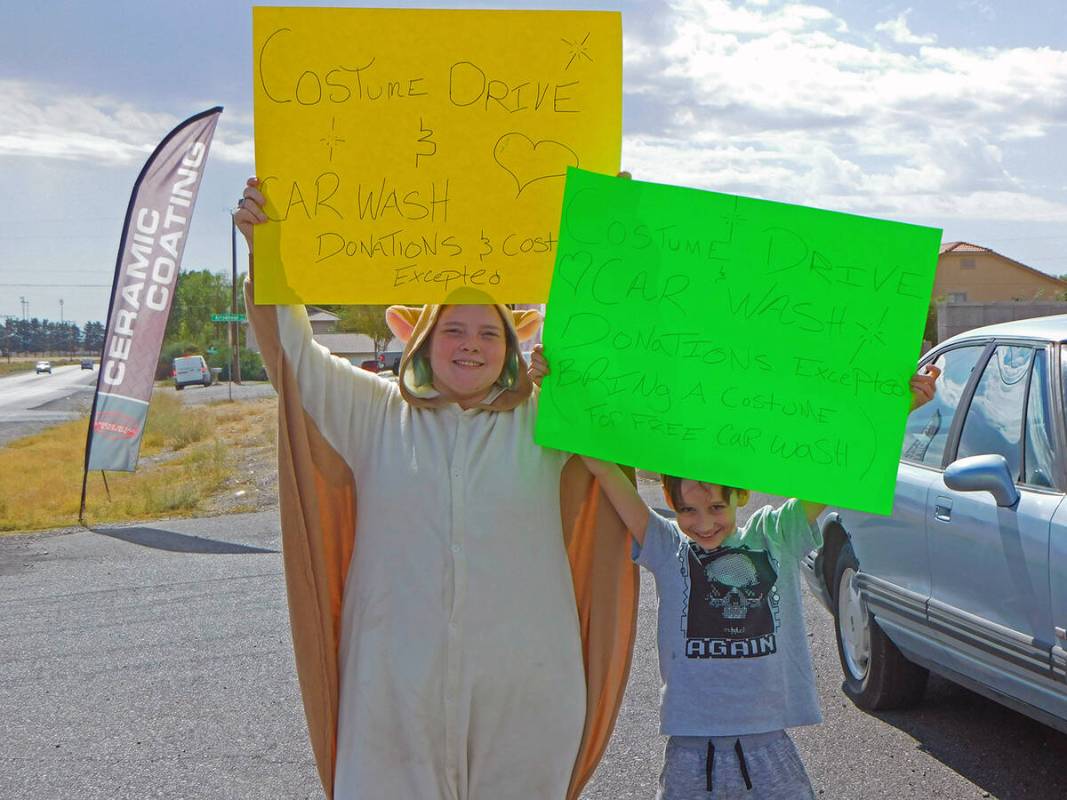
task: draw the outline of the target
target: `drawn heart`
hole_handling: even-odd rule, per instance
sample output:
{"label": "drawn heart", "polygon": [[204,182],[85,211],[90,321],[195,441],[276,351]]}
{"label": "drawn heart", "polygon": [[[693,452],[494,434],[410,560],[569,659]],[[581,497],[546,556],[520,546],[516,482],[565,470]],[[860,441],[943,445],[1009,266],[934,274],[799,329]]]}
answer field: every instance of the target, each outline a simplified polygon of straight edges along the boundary
{"label": "drawn heart", "polygon": [[493,155],[495,160],[517,183],[517,198],[526,187],[535,182],[551,178],[564,177],[568,166],[579,167],[579,159],[577,154],[565,144],[552,140],[542,140],[535,142],[523,133],[512,132],[502,135],[494,147]]}
{"label": "drawn heart", "polygon": [[579,251],[572,254],[566,254],[559,256],[556,267],[555,274],[577,292],[582,280],[592,264],[592,255],[587,251]]}

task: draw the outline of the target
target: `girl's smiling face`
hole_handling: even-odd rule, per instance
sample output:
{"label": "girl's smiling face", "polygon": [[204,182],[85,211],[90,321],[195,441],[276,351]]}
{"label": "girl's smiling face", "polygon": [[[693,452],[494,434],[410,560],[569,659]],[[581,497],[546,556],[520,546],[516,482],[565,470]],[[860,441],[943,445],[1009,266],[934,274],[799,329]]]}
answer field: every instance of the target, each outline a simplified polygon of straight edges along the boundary
{"label": "girl's smiling face", "polygon": [[679,527],[685,535],[705,549],[715,549],[735,530],[738,504],[738,491],[730,492],[727,500],[723,487],[716,484],[704,483],[687,479],[681,482],[680,491],[682,503],[675,510]]}
{"label": "girl's smiling face", "polygon": [[507,348],[507,335],[498,310],[492,305],[452,305],[443,308],[432,333],[430,345],[430,364],[435,388],[464,408],[480,402],[500,376],[504,365]]}

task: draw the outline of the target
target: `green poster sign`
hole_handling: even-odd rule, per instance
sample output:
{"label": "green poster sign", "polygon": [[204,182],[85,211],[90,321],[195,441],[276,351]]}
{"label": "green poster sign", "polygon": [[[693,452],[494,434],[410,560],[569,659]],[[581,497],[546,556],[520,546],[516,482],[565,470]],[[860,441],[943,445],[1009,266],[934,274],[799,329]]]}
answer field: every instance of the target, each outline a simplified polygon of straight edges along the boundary
{"label": "green poster sign", "polygon": [[909,396],[908,382],[915,369],[934,279],[941,230],[724,194],[626,180],[570,169],[565,190],[559,243],[543,340],[553,373],[544,380],[536,437],[540,444],[659,472],[878,513],[890,513]]}
{"label": "green poster sign", "polygon": [[246,315],[244,314],[229,312],[225,312],[223,313],[216,313],[211,315],[211,322],[218,322],[229,323],[232,322],[246,322]]}

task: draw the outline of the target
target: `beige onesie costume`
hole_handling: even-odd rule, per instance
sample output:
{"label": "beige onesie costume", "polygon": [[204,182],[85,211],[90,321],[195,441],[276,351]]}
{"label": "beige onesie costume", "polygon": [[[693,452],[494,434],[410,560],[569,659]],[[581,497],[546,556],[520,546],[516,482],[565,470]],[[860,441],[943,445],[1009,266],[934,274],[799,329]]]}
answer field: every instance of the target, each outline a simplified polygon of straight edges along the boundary
{"label": "beige onesie costume", "polygon": [[[411,356],[428,337],[442,307],[391,310],[391,317],[410,337],[399,383],[390,383],[332,356],[314,341],[303,307],[254,306],[248,291],[248,307],[272,382],[279,393],[279,467],[284,552],[294,643],[312,743],[327,795],[342,800],[560,800],[577,798],[607,745],[625,686],[636,618],[637,579],[620,541],[626,532],[579,459],[533,444],[536,398],[524,373],[514,388],[493,390],[480,407],[466,410],[412,383]],[[519,344],[512,312],[500,305],[512,348]]]}

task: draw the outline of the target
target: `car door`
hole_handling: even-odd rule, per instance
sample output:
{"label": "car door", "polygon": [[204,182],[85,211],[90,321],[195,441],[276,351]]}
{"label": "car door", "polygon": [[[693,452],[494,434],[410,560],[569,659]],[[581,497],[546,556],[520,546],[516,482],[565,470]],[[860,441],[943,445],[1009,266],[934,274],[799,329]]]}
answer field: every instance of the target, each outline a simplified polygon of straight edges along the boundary
{"label": "car door", "polygon": [[[1051,594],[1051,612],[1054,637],[1052,651],[1053,676],[1059,685],[1060,697],[1058,704],[1058,716],[1067,721],[1067,503],[1062,503],[1053,518],[1050,534],[1049,567],[1049,578]],[[1061,344],[1061,376],[1059,384],[1061,388],[1061,399],[1067,405],[1067,349]],[[1062,414],[1060,420],[1067,421]]]}
{"label": "car door", "polygon": [[922,364],[932,363],[941,370],[933,400],[908,415],[891,518],[842,509],[840,514],[861,568],[859,583],[880,622],[900,646],[921,647],[921,642],[902,641],[907,632],[896,626],[925,626],[927,602],[931,584],[927,536],[927,509],[930,485],[941,472],[952,423],[973,371],[987,349],[987,342],[981,341],[944,350]]}
{"label": "car door", "polygon": [[966,412],[954,427],[949,444],[956,458],[993,453],[1004,456],[1021,495],[1016,507],[999,507],[988,491],[956,492],[946,486],[941,472],[931,484],[927,512],[931,573],[931,595],[928,607],[929,626],[946,646],[946,666],[964,677],[977,680],[1007,694],[1035,703],[1034,683],[1050,680],[1052,631],[1048,559],[1052,516],[1064,499],[1059,483],[1050,368],[1053,347],[1042,343],[997,342],[964,401]]}
{"label": "car door", "polygon": [[1061,694],[1058,704],[1058,714],[1062,719],[1067,720],[1067,503],[1061,504],[1053,520],[1050,547],[1050,576],[1052,616],[1054,638],[1052,652],[1053,675]]}

